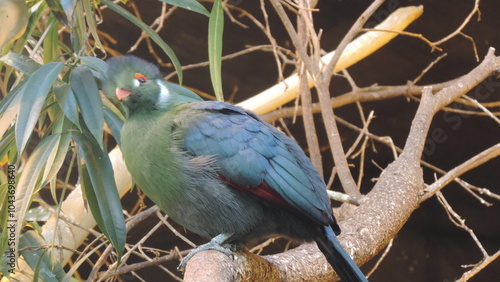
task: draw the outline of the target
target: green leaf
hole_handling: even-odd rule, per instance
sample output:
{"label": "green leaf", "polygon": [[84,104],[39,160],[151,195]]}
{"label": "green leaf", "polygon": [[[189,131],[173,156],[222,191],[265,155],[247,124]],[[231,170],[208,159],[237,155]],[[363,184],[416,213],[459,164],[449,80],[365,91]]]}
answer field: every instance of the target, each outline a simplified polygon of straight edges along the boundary
{"label": "green leaf", "polygon": [[[15,144],[15,139],[14,128],[10,128],[7,132],[0,140],[0,160],[3,160],[5,156],[6,155],[10,152],[12,152],[15,154],[16,149]],[[12,159],[13,156],[9,156],[9,159]]]}
{"label": "green leaf", "polygon": [[95,21],[96,14],[94,10],[92,5],[91,0],[84,0],[82,1],[84,13],[86,17],[86,20],[88,28],[93,37],[95,42],[95,46],[104,52],[105,52],[105,50],[99,38],[97,31],[96,25],[96,19]]}
{"label": "green leaf", "polygon": [[57,52],[57,48],[59,44],[59,38],[58,29],[59,25],[53,13],[49,16],[48,27],[51,29],[47,32],[47,36],[44,38],[43,43],[44,48],[43,49],[43,60],[44,62],[48,62],[55,61],[58,55]]}
{"label": "green leaf", "polygon": [[71,87],[74,93],[84,121],[97,142],[104,149],[103,138],[104,116],[102,103],[98,88],[96,81],[89,68],[85,66],[79,66],[72,71],[69,78]]}
{"label": "green leaf", "polygon": [[108,0],[101,0],[101,3],[105,4],[109,8],[140,28],[165,52],[172,62],[177,73],[180,85],[182,82],[183,77],[182,72],[181,65],[172,49],[163,40],[154,30],[132,14],[120,6]]}
{"label": "green leaf", "polygon": [[40,280],[36,279],[35,281],[61,281],[66,274],[60,264],[56,260],[52,260],[51,257],[50,250],[41,248],[36,250],[30,249],[25,249],[29,247],[37,247],[46,246],[47,244],[41,236],[34,231],[31,230],[24,233],[21,237],[19,242],[20,244],[20,249],[24,249],[21,253],[24,258],[30,267],[34,270],[36,269],[35,275],[38,274]]}
{"label": "green leaf", "polygon": [[27,80],[23,80],[12,89],[11,90],[0,102],[0,114],[1,114],[5,113],[7,109],[12,108],[12,102],[18,97],[18,93],[22,91],[20,91],[24,86]]}
{"label": "green leaf", "polygon": [[44,173],[42,179],[42,185],[44,185],[49,181],[55,177],[62,166],[64,162],[69,148],[71,137],[70,133],[64,133],[60,134],[59,133],[59,137],[56,145],[50,153],[45,166]]}
{"label": "green leaf", "polygon": [[[20,106],[21,100],[22,95],[15,95],[18,93],[13,93],[12,99],[9,101],[10,103],[5,105],[5,109],[2,109],[3,113],[0,119],[0,139],[4,134],[11,126],[16,119],[17,115],[18,115]],[[22,90],[22,86],[16,91]]]}
{"label": "green leaf", "polygon": [[208,11],[205,7],[195,0],[160,0],[160,1],[189,10],[195,12],[202,14],[206,16],[210,16]]}
{"label": "green leaf", "polygon": [[78,0],[61,0],[61,5],[63,9],[66,14],[66,16],[69,21],[69,25],[71,26],[71,22],[75,7],[77,4]]}
{"label": "green leaf", "polygon": [[87,198],[89,206],[98,225],[117,251],[119,258],[123,253],[126,235],[125,223],[119,196],[114,178],[112,166],[107,152],[102,150],[97,143],[92,137],[85,127],[83,133],[73,132],[73,139],[77,142],[80,154],[86,162],[80,166],[80,175],[83,189]]}
{"label": "green leaf", "polygon": [[76,99],[70,85],[68,84],[65,84],[54,87],[54,91],[56,99],[60,106],[65,116],[74,124],[81,130],[79,122],[79,116]]}
{"label": "green leaf", "polygon": [[105,103],[104,104],[104,118],[106,123],[119,146],[121,145],[121,131],[125,119],[119,110],[110,103],[112,102],[107,102]]}
{"label": "green leaf", "polygon": [[51,152],[57,143],[58,135],[51,135],[42,139],[29,158],[25,166],[17,184],[15,192],[15,217],[17,221],[15,233],[15,241],[14,247],[17,254],[17,250],[20,236],[21,228],[23,224],[24,217],[30,205],[34,191],[38,190],[40,182],[38,181],[42,170]]}
{"label": "green leaf", "polygon": [[28,79],[28,81],[23,89],[20,107],[16,122],[16,142],[19,153],[21,155],[34,128],[39,117],[47,96],[52,85],[56,80],[64,65],[63,63],[49,63],[36,70]]}
{"label": "green leaf", "polygon": [[68,20],[68,18],[61,4],[61,1],[59,0],[45,0],[52,13],[57,19],[67,27],[69,27]]}
{"label": "green leaf", "polygon": [[41,67],[41,65],[25,55],[16,53],[10,53],[0,57],[0,61],[18,70],[27,75],[32,75],[35,71]]}
{"label": "green leaf", "polygon": [[224,22],[224,13],[222,4],[222,0],[215,0],[209,19],[208,42],[209,66],[211,79],[215,95],[218,101],[224,101],[223,94],[221,77],[222,47],[223,30]]}
{"label": "green leaf", "polygon": [[95,77],[99,79],[101,82],[104,78],[107,67],[107,63],[99,58],[87,56],[81,56],[80,59],[83,65],[88,66],[91,70],[94,76]]}
{"label": "green leaf", "polygon": [[87,37],[86,36],[86,28],[84,15],[82,6],[80,1],[76,1],[72,7],[72,15],[70,19],[71,34],[70,35],[71,44],[72,48],[75,53],[79,54],[85,50],[86,46],[85,47]]}

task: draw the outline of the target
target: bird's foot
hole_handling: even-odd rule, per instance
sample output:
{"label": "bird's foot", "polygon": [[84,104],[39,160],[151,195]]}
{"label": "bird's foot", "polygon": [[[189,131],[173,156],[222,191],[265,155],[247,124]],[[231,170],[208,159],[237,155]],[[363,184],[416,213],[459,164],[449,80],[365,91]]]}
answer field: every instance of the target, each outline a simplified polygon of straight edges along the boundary
{"label": "bird's foot", "polygon": [[186,256],[182,259],[177,269],[180,271],[184,271],[186,266],[188,262],[193,256],[202,251],[211,250],[222,252],[228,256],[232,259],[234,259],[234,254],[232,250],[231,250],[233,246],[229,244],[225,243],[233,234],[226,233],[222,233],[213,238],[211,241],[205,244],[201,245],[194,249]]}

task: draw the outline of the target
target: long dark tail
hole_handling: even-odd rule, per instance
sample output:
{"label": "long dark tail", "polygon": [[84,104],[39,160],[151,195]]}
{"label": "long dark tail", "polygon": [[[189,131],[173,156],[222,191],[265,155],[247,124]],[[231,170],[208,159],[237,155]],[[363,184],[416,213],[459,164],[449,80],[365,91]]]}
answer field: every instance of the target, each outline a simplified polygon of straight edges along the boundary
{"label": "long dark tail", "polygon": [[319,248],[323,253],[330,264],[342,280],[347,282],[362,281],[368,281],[364,275],[349,255],[343,248],[333,230],[330,226],[323,227],[324,235],[319,237],[316,241]]}

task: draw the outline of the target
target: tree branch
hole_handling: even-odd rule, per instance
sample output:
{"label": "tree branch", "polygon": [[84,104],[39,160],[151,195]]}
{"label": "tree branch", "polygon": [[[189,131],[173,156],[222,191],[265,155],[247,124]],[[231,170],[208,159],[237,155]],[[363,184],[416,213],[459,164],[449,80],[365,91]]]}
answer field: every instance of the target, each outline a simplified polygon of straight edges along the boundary
{"label": "tree branch", "polygon": [[[435,110],[445,106],[445,102],[452,103],[451,97],[457,98],[465,94],[473,83],[479,84],[478,77],[486,77],[500,67],[496,63],[500,57],[494,57],[491,50],[483,62],[466,76],[461,77],[455,84],[444,88],[440,94],[433,95],[430,87],[424,88],[420,104],[411,126],[407,140],[403,150],[399,157],[384,170],[371,192],[367,194],[359,207],[354,207],[350,205],[343,205],[340,210],[343,220],[339,222],[342,232],[339,238],[345,248],[359,265],[364,264],[382,250],[398,232],[406,222],[412,213],[419,205],[424,185],[422,171],[420,163],[423,147]],[[328,266],[322,255],[314,244],[304,244],[296,248],[280,254],[264,257],[273,267],[265,263],[259,264],[259,268],[269,271],[268,267],[279,269],[281,279],[293,279],[294,270],[306,270],[313,265],[322,265],[312,270],[314,277],[318,277],[318,281],[331,280],[333,276],[333,270]],[[242,280],[248,279],[252,274],[247,271],[242,271],[245,267],[232,269],[232,264],[214,263],[223,267],[230,267],[220,270],[224,273],[238,273],[238,278]],[[192,258],[199,257],[199,261],[208,261],[204,258],[205,252],[200,252]],[[239,263],[245,265],[246,259],[240,259],[239,254],[236,259]],[[185,277],[192,277],[191,270],[187,268]],[[242,254],[246,258],[254,255]],[[185,279],[185,281],[198,281]]]}

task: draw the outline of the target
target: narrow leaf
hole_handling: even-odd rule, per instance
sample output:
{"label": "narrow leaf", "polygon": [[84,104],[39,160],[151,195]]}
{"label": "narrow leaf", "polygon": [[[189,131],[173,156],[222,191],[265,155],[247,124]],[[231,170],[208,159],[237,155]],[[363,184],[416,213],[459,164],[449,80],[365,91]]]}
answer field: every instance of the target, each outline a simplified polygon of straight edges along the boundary
{"label": "narrow leaf", "polygon": [[10,53],[0,57],[0,61],[16,69],[29,76],[30,75],[34,73],[37,69],[41,67],[41,65],[32,59],[25,55],[16,53]]}
{"label": "narrow leaf", "polygon": [[63,67],[64,63],[48,63],[37,70],[29,77],[25,87],[23,89],[20,107],[16,122],[16,142],[19,152],[19,156],[23,152],[29,138],[36,124],[41,111],[46,99],[46,97],[52,85],[56,80]]}
{"label": "narrow leaf", "polygon": [[48,27],[51,29],[47,32],[47,36],[44,38],[43,43],[43,60],[44,62],[48,62],[55,61],[58,55],[57,52],[57,48],[59,43],[58,22],[53,14],[49,16]]}
{"label": "narrow leaf", "polygon": [[202,14],[206,16],[210,16],[208,11],[205,7],[195,0],[160,0],[160,1],[189,10],[195,12]]}
{"label": "narrow leaf", "polygon": [[85,66],[79,66],[72,71],[69,78],[70,84],[81,112],[84,121],[97,142],[104,149],[103,138],[104,116],[102,103],[96,81],[89,68]]}
{"label": "narrow leaf", "polygon": [[[73,6],[71,11],[72,15],[70,19],[69,15],[68,17],[70,20],[71,33],[70,36],[71,46],[74,52],[78,53],[78,54],[84,50],[86,42],[86,29],[84,15],[82,6],[80,1],[73,1],[75,2]],[[64,1],[63,6],[64,8]]]}
{"label": "narrow leaf", "polygon": [[56,176],[63,164],[69,148],[71,137],[70,133],[63,133],[59,135],[56,145],[51,152],[46,163],[42,179],[42,185],[44,185],[49,181]]}
{"label": "narrow leaf", "polygon": [[218,101],[224,101],[223,94],[221,77],[222,47],[223,30],[224,22],[224,15],[223,8],[221,0],[216,0],[211,11],[209,20],[208,43],[209,65],[211,80],[215,95]]}
{"label": "narrow leaf", "polygon": [[10,91],[0,102],[0,114],[2,114],[6,112],[6,110],[12,106],[11,104],[13,100],[17,98],[15,97],[20,97],[20,95],[19,94],[25,85],[27,80],[23,80],[12,89]]}
{"label": "narrow leaf", "polygon": [[7,131],[7,132],[0,140],[0,160],[5,161],[5,159],[10,150],[15,151],[16,147],[15,146],[14,129],[12,128]]}
{"label": "narrow leaf", "polygon": [[67,27],[69,27],[68,20],[68,18],[61,4],[61,1],[59,0],[45,0],[45,1],[49,7],[53,15],[62,23]]}
{"label": "narrow leaf", "polygon": [[80,59],[83,65],[88,66],[91,70],[94,76],[95,77],[102,81],[104,78],[105,73],[107,68],[107,63],[99,58],[87,56],[82,56],[84,57],[80,57]]}
{"label": "narrow leaf", "polygon": [[2,137],[7,130],[11,127],[17,116],[19,112],[20,104],[22,95],[16,95],[12,100],[10,104],[8,104],[3,114],[0,118],[0,138]]}
{"label": "narrow leaf", "polygon": [[182,79],[183,77],[182,72],[181,65],[172,49],[163,40],[154,30],[132,14],[125,9],[118,5],[108,0],[101,0],[101,2],[107,6],[112,10],[128,20],[132,23],[139,27],[143,31],[165,52],[172,62],[177,73],[180,85],[182,83]]}
{"label": "narrow leaf", "polygon": [[89,181],[82,178],[85,193],[91,210],[100,228],[115,248],[120,257],[123,252],[125,243],[126,232],[124,218],[122,211],[120,200],[117,190],[111,163],[107,152],[103,151],[87,130],[84,128],[83,134],[76,132],[72,134],[74,139],[78,145],[80,155],[84,157],[85,163],[82,170],[84,174],[87,169]]}
{"label": "narrow leaf", "polygon": [[80,129],[78,108],[77,107],[77,103],[73,92],[69,84],[65,84],[54,87],[54,91],[56,99],[60,106],[65,116],[74,124]]}
{"label": "narrow leaf", "polygon": [[105,50],[99,38],[97,31],[96,25],[96,20],[95,18],[96,14],[94,10],[91,1],[93,0],[84,0],[82,1],[83,5],[83,8],[88,28],[93,37],[95,42],[95,46],[104,52],[105,52]]}
{"label": "narrow leaf", "polygon": [[65,13],[69,23],[70,27],[72,27],[72,18],[74,13],[75,7],[76,6],[78,1],[76,0],[63,0],[59,2],[61,2],[61,5]]}
{"label": "narrow leaf", "polygon": [[121,130],[123,126],[124,120],[124,118],[120,111],[109,102],[104,104],[104,119],[110,130],[112,134],[119,146],[121,145]]}
{"label": "narrow leaf", "polygon": [[40,188],[37,184],[41,172],[51,152],[56,145],[58,139],[58,135],[51,135],[42,139],[29,158],[23,170],[23,172],[16,187],[15,194],[15,205],[16,209],[14,214],[17,221],[17,226],[20,228],[16,228],[15,233],[15,245],[14,243],[16,254],[18,249],[21,229],[20,227],[23,226],[24,217],[31,203],[33,193]]}

